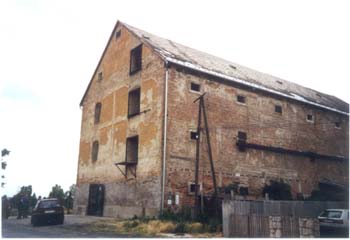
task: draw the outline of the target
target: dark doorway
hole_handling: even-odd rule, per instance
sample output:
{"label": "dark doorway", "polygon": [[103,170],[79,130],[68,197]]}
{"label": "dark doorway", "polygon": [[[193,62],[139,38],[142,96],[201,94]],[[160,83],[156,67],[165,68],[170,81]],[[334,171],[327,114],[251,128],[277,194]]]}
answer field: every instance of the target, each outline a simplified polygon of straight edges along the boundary
{"label": "dark doorway", "polygon": [[103,216],[104,196],[105,190],[105,186],[101,184],[90,184],[89,193],[89,200],[88,204],[87,215],[99,216]]}

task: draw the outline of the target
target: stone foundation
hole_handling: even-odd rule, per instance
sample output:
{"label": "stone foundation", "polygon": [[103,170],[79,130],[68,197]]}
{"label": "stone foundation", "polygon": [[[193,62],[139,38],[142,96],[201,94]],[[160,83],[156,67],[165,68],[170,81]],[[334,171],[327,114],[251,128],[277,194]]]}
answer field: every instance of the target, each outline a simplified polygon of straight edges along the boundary
{"label": "stone foundation", "polygon": [[304,218],[299,218],[299,225],[300,237],[303,238],[310,238],[314,237],[319,238],[320,236],[320,228],[318,219]]}
{"label": "stone foundation", "polygon": [[[298,223],[299,231],[299,237],[302,238],[319,238],[320,236],[320,231],[318,219],[310,218],[299,218],[299,225]],[[279,238],[284,237],[282,233],[282,218],[279,216],[269,216],[269,221],[270,237],[275,238]]]}

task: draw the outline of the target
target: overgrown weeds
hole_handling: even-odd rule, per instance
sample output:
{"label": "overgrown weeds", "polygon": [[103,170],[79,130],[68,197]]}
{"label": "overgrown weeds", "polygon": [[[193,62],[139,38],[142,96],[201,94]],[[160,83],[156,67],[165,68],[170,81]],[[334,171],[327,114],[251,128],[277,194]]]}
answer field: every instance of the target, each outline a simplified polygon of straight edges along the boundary
{"label": "overgrown weeds", "polygon": [[185,211],[178,213],[173,213],[165,211],[163,215],[157,218],[153,217],[139,217],[135,216],[132,218],[125,220],[121,220],[113,219],[100,221],[84,226],[85,230],[91,232],[106,232],[120,234],[125,234],[129,236],[159,237],[166,233],[178,234],[180,235],[185,234],[189,234],[194,237],[221,237],[222,235],[220,231],[220,222],[215,220],[207,220],[207,223],[203,223],[198,221],[191,221],[191,213]]}

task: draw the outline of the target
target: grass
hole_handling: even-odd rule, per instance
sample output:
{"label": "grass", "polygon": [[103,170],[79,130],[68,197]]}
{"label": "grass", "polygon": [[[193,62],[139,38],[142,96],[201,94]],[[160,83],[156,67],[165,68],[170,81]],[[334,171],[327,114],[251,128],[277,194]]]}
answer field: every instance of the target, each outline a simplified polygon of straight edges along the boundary
{"label": "grass", "polygon": [[222,237],[222,232],[210,232],[210,225],[204,224],[197,222],[186,222],[182,221],[178,222],[171,220],[145,219],[140,219],[134,218],[127,220],[122,220],[114,219],[102,220],[92,223],[79,226],[79,231],[94,232],[104,232],[136,236],[151,237],[159,237],[166,233],[185,234],[189,234],[193,237]]}

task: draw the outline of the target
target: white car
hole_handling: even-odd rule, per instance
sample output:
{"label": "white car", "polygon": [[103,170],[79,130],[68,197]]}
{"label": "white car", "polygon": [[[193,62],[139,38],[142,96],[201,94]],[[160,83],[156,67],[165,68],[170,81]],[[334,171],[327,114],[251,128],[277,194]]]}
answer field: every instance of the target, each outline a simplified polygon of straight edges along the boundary
{"label": "white car", "polygon": [[349,229],[349,210],[347,209],[327,209],[321,213],[318,218],[320,225],[320,227],[332,228],[341,229],[339,228],[345,229]]}

